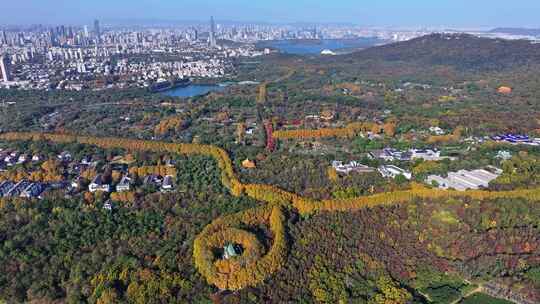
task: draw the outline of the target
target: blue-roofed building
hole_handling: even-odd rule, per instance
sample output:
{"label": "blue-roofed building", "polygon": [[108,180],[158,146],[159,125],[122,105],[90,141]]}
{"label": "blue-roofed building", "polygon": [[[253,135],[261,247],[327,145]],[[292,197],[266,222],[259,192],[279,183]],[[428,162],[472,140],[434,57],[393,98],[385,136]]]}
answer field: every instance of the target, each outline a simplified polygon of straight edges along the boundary
{"label": "blue-roofed building", "polygon": [[520,144],[538,146],[539,144],[526,135],[507,133],[509,134],[491,136],[491,139],[498,142],[504,142],[516,145]]}
{"label": "blue-roofed building", "polygon": [[20,197],[27,198],[37,198],[44,192],[45,188],[44,184],[38,183],[32,183],[29,185],[21,192]]}
{"label": "blue-roofed building", "polygon": [[5,181],[0,183],[0,197],[2,197],[7,193],[8,193],[11,188],[15,185],[13,182],[9,181]]}
{"label": "blue-roofed building", "polygon": [[31,184],[31,182],[24,180],[22,180],[9,189],[4,195],[4,197],[16,197],[20,196],[23,191]]}

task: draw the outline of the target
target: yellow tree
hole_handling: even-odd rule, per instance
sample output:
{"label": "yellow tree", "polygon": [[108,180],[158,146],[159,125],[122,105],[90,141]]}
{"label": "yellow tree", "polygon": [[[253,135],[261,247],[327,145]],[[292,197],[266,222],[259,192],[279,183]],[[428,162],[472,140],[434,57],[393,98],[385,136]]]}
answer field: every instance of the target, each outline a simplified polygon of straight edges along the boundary
{"label": "yellow tree", "polygon": [[239,123],[237,124],[236,133],[237,141],[240,145],[241,142],[243,145],[244,141],[244,138],[246,127],[245,123]]}
{"label": "yellow tree", "polygon": [[111,175],[113,182],[118,183],[122,175],[120,171],[114,170]]}
{"label": "yellow tree", "polygon": [[327,170],[327,174],[330,181],[335,182],[339,179],[338,173],[337,172],[335,168],[331,166],[329,166]]}
{"label": "yellow tree", "polygon": [[259,91],[257,101],[259,103],[266,103],[267,101],[267,85],[266,83],[262,83],[259,87]]}
{"label": "yellow tree", "polygon": [[396,130],[396,124],[394,123],[387,123],[383,125],[384,134],[390,137],[394,137]]}

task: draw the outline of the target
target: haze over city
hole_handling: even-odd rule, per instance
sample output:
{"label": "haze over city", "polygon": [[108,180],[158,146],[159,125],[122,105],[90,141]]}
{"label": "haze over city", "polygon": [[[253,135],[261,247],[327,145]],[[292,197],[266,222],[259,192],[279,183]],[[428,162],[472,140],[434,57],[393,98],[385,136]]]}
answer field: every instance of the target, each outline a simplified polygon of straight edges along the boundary
{"label": "haze over city", "polygon": [[365,26],[482,28],[487,27],[540,27],[540,19],[538,15],[540,8],[540,1],[526,0],[509,2],[501,0],[445,0],[441,1],[421,0],[402,1],[398,0],[370,1],[342,0],[332,1],[290,0],[264,1],[236,0],[223,1],[219,0],[188,0],[184,1],[170,0],[121,0],[109,1],[105,0],[83,1],[57,0],[27,0],[25,1],[3,1],[2,10],[10,14],[3,14],[0,24],[57,24],[61,23],[74,24],[83,24],[97,18],[107,21],[158,20],[205,20],[211,15],[215,15],[218,20],[226,20],[242,22],[271,22],[352,23]]}

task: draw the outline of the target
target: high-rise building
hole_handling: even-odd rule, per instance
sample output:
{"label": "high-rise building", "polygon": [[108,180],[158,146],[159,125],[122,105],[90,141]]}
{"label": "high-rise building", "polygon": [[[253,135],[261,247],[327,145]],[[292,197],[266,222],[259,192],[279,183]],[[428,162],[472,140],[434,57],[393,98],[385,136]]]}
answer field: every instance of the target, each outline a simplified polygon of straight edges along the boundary
{"label": "high-rise building", "polygon": [[94,32],[96,39],[96,43],[100,43],[101,41],[101,36],[99,20],[96,19],[94,22]]}
{"label": "high-rise building", "polygon": [[213,48],[217,47],[216,34],[216,29],[215,22],[213,16],[212,16],[210,20],[210,28],[209,45],[212,49]]}
{"label": "high-rise building", "polygon": [[0,59],[0,71],[2,75],[2,78],[4,82],[9,82],[10,80],[9,68],[9,64],[8,60],[6,56],[1,56]]}
{"label": "high-rise building", "polygon": [[88,26],[86,25],[84,25],[84,37],[87,38],[89,37],[89,33]]}
{"label": "high-rise building", "polygon": [[0,38],[0,44],[5,45],[7,45],[7,39],[6,32],[3,30],[2,30]]}
{"label": "high-rise building", "polygon": [[193,27],[193,33],[194,37],[193,35],[193,40],[198,41],[199,37],[198,36],[198,32],[197,28]]}

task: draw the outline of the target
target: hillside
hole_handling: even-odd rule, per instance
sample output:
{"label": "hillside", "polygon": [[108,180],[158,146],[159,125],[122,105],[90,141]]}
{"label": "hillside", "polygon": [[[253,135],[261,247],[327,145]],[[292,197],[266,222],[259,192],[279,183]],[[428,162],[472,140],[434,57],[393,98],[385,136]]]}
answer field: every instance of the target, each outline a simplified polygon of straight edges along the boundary
{"label": "hillside", "polygon": [[348,55],[357,60],[382,60],[392,62],[397,61],[427,65],[442,65],[451,66],[461,70],[497,71],[527,65],[540,63],[540,44],[534,44],[528,41],[520,40],[508,40],[481,38],[466,34],[433,34],[403,42],[371,48]]}

